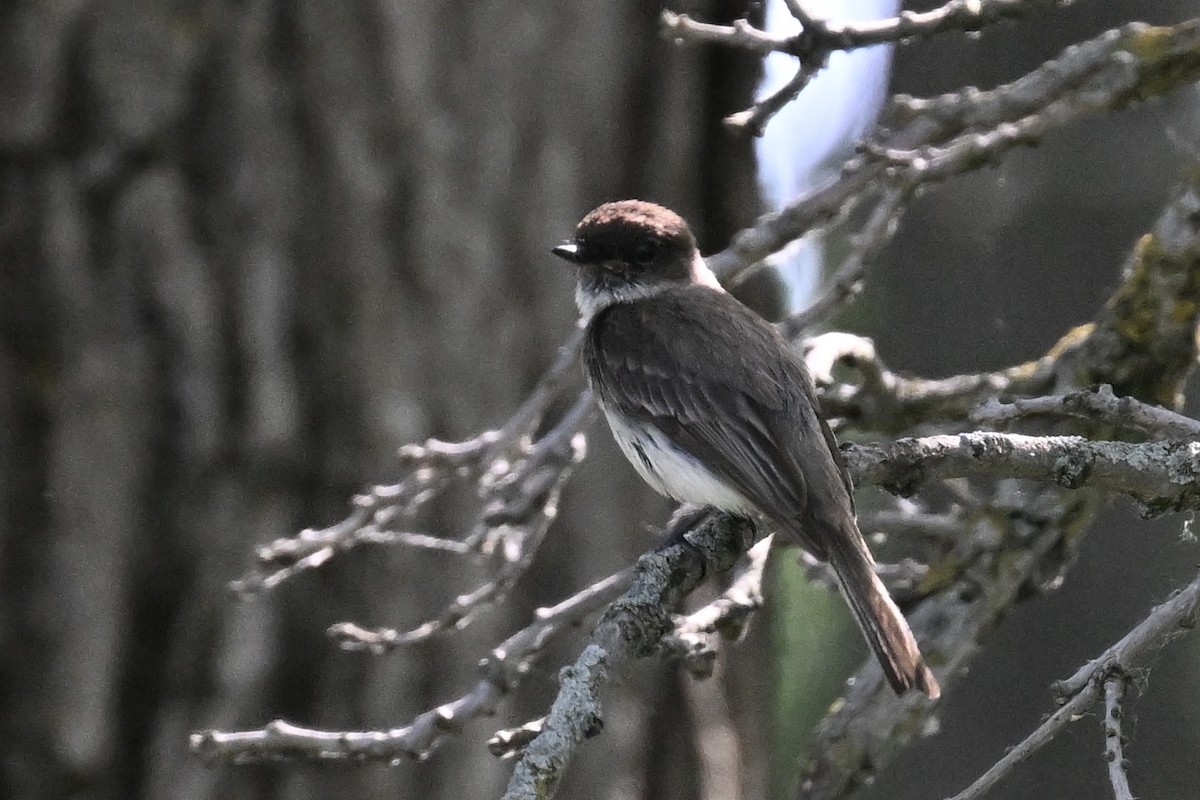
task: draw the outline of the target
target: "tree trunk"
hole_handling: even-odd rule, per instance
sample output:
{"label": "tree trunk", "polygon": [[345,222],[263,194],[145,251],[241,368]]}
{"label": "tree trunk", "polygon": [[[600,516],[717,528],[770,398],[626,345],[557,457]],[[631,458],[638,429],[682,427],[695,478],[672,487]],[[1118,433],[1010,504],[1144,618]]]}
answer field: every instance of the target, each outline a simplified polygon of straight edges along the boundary
{"label": "tree trunk", "polygon": [[[255,727],[277,716],[329,728],[394,727],[470,686],[478,658],[537,604],[554,600],[627,562],[646,546],[644,522],[662,507],[618,461],[604,433],[590,443],[598,451],[571,487],[550,544],[514,599],[461,634],[381,658],[338,653],[322,632],[335,620],[404,627],[419,623],[471,585],[456,563],[383,547],[350,553],[254,602],[237,603],[224,587],[249,566],[255,544],[340,519],[354,491],[394,475],[396,447],[431,436],[461,438],[503,423],[571,330],[573,277],[546,252],[586,209],[604,200],[639,195],[678,207],[716,243],[755,212],[746,146],[730,147],[714,120],[746,96],[754,66],[721,53],[673,48],[656,36],[656,10],[641,3],[242,2],[62,2],[9,4],[0,16],[0,488],[3,492],[0,735],[0,795],[11,798],[484,797],[497,795],[509,768],[484,752],[487,725],[475,725],[427,764],[380,767],[206,768],[186,752],[193,729]],[[583,760],[572,776],[592,796],[634,796],[649,784],[653,745],[682,735],[672,707],[651,720],[645,683],[673,678],[650,668],[613,692],[604,757]],[[551,667],[531,676],[519,703],[504,705],[502,725],[538,716],[554,686]],[[434,533],[460,536],[465,519],[447,503],[429,522]]]}

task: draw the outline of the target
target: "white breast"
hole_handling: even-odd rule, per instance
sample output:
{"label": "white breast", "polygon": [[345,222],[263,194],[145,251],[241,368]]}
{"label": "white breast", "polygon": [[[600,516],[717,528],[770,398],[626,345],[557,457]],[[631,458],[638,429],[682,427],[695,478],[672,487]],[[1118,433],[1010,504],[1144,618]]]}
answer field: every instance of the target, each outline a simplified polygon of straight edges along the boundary
{"label": "white breast", "polygon": [[603,408],[616,440],[624,454],[645,481],[661,494],[682,501],[711,506],[733,513],[748,514],[755,508],[741,493],[726,484],[693,457],[677,447],[659,430],[651,426],[632,426],[623,417]]}

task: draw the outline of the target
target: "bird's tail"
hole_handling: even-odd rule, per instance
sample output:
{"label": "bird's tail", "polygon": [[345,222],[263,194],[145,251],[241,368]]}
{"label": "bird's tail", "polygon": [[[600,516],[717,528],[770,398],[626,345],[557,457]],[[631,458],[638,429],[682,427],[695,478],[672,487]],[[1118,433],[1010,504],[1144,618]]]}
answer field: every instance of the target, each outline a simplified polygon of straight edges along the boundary
{"label": "bird's tail", "polygon": [[935,700],[940,694],[940,687],[924,661],[909,626],[875,571],[875,563],[856,525],[851,521],[854,531],[843,531],[831,538],[826,556],[837,577],[839,586],[870,646],[881,665],[890,684],[899,695],[915,687]]}

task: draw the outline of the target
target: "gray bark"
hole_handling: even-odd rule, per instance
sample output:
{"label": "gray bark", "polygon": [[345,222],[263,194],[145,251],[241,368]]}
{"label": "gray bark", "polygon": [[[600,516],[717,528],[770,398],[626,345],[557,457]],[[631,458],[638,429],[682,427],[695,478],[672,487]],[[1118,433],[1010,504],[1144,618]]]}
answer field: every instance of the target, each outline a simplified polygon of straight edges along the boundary
{"label": "gray bark", "polygon": [[[397,446],[429,436],[463,437],[504,421],[572,328],[572,277],[546,252],[586,210],[602,200],[641,195],[675,205],[717,240],[755,212],[749,184],[721,178],[748,145],[706,166],[718,112],[707,100],[714,84],[746,86],[752,63],[676,48],[656,38],[655,9],[636,3],[218,3],[111,0],[12,4],[0,13],[0,485],[3,492],[0,735],[0,795],[7,797],[483,797],[497,795],[510,769],[486,754],[479,724],[427,764],[396,768],[209,769],[187,754],[187,734],[196,728],[254,726],[278,715],[328,727],[390,727],[452,696],[474,681],[477,658],[539,602],[552,601],[629,560],[646,545],[644,521],[660,509],[604,444],[570,494],[555,539],[515,598],[462,635],[378,659],[336,653],[322,630],[339,619],[403,627],[418,623],[470,585],[456,564],[378,547],[350,555],[264,599],[238,604],[224,589],[249,564],[254,544],[339,519],[351,494],[369,481],[390,479]],[[582,763],[572,777],[606,797],[641,793],[657,728],[642,698],[670,673],[650,669],[615,691],[604,762]],[[509,724],[538,715],[553,687],[552,667],[504,711]],[[465,518],[448,502],[427,521],[432,531],[451,535]]]}

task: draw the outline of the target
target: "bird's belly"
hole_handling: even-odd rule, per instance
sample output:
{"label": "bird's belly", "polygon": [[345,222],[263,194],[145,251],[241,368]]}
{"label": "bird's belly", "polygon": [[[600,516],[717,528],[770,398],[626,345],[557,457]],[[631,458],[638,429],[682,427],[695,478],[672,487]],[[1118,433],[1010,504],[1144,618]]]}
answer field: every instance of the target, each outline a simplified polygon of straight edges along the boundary
{"label": "bird's belly", "polygon": [[741,493],[726,484],[696,459],[678,447],[660,431],[652,426],[631,424],[621,417],[604,409],[615,438],[623,453],[645,481],[659,493],[678,500],[701,505],[709,505],[732,513],[747,514],[755,508]]}

